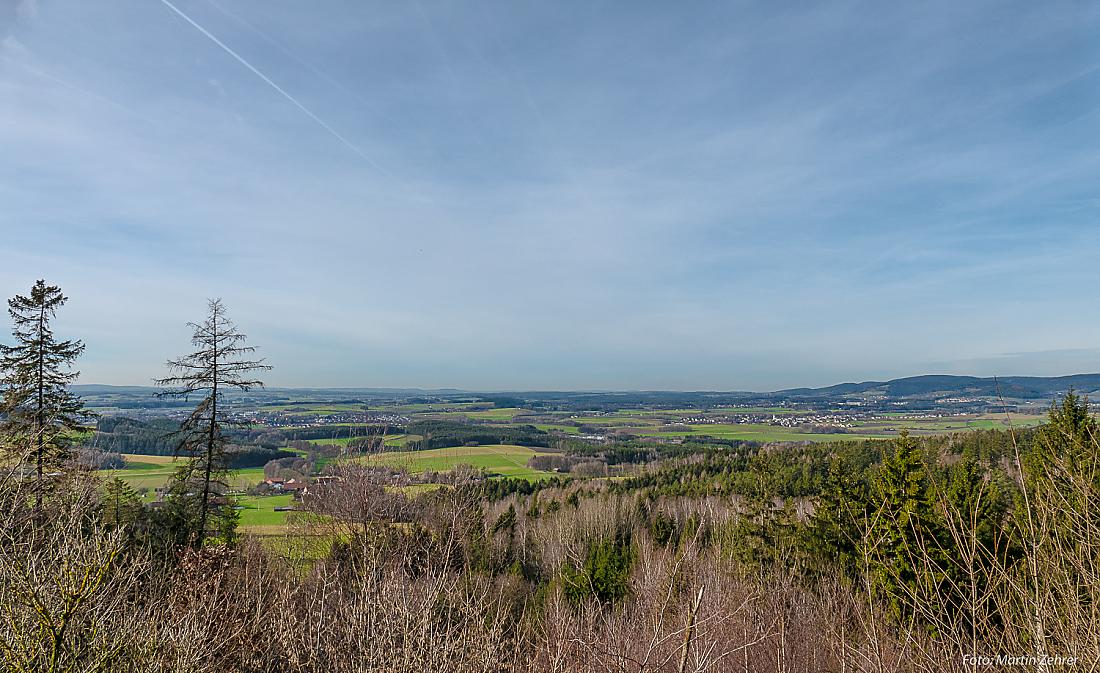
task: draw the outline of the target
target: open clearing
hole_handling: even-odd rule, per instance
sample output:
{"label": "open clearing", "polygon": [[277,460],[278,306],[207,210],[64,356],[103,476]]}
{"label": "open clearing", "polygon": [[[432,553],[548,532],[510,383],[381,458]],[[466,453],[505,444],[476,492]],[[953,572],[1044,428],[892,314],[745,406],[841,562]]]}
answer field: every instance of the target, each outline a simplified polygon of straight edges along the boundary
{"label": "open clearing", "polygon": [[[253,534],[271,534],[284,531],[288,512],[276,512],[275,508],[293,505],[292,495],[254,496],[243,495],[236,498],[237,504],[242,507],[240,511],[240,526],[242,532]],[[128,467],[120,470],[105,470],[101,472],[105,479],[120,477],[135,489],[149,489],[143,499],[147,501],[154,498],[153,489],[164,485],[175,471],[175,459],[170,456],[154,456],[123,454]],[[263,468],[249,468],[233,474],[233,488],[247,487],[263,480]]]}
{"label": "open clearing", "polygon": [[[146,489],[152,490],[165,485],[174,473],[176,468],[176,459],[171,456],[164,456],[129,454],[122,454],[126,467],[122,469],[108,470],[101,470],[101,475],[106,479],[120,477],[135,490]],[[232,473],[230,488],[243,490],[263,481],[263,468],[246,468]]]}
{"label": "open clearing", "polygon": [[[367,436],[357,436],[355,437],[317,438],[302,440],[311,444],[318,445],[329,445],[346,446],[352,442],[358,440],[366,440]],[[396,434],[388,434],[384,436],[384,443],[389,446],[403,445],[409,441],[419,439],[419,436],[414,435]]]}
{"label": "open clearing", "polygon": [[534,480],[549,477],[552,473],[527,468],[527,461],[533,456],[546,454],[531,448],[512,445],[483,445],[467,447],[455,447],[406,452],[385,452],[362,457],[357,460],[367,464],[383,464],[407,469],[411,474],[428,470],[447,471],[463,464],[483,469],[491,475],[519,478]]}
{"label": "open clearing", "polygon": [[267,532],[273,527],[285,527],[288,511],[275,511],[275,507],[287,507],[293,505],[293,496],[288,495],[258,496],[239,496],[236,500],[240,509],[240,526],[243,532]]}
{"label": "open clearing", "polygon": [[475,419],[497,421],[512,421],[517,414],[531,414],[528,410],[517,408],[495,408],[483,410],[461,412],[461,415]]}

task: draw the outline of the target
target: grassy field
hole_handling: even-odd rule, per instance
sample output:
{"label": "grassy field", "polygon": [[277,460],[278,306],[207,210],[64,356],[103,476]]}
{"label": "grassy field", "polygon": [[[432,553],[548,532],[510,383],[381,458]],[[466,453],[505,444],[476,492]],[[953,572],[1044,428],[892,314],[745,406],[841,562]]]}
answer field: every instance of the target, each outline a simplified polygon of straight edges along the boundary
{"label": "grassy field", "polygon": [[467,411],[486,410],[488,406],[485,402],[453,402],[447,403],[426,404],[426,403],[386,405],[371,407],[372,411],[400,414],[435,413],[440,413],[448,411]]}
{"label": "grassy field", "polygon": [[[122,454],[126,464],[126,468],[113,470],[101,470],[102,475],[108,480],[118,476],[135,489],[154,489],[165,485],[176,470],[176,459],[170,456],[155,456],[131,454]],[[263,481],[263,468],[248,468],[234,472],[230,486],[235,489],[244,489]]]}
{"label": "grassy field", "polygon": [[[108,479],[118,476],[136,489],[145,488],[150,489],[144,498],[148,501],[154,498],[153,489],[164,485],[175,471],[175,460],[169,456],[154,456],[123,454],[128,466],[124,470],[102,470],[103,476]],[[242,506],[240,524],[242,532],[255,532],[262,528],[285,527],[287,512],[275,512],[274,507],[289,506],[292,502],[292,495],[276,495],[274,496],[238,496],[237,503]],[[257,483],[263,479],[263,468],[251,468],[237,472],[234,478],[235,488]]]}
{"label": "grassy field", "polygon": [[463,411],[461,414],[470,418],[482,420],[509,421],[513,420],[517,414],[526,413],[531,413],[526,410],[518,408],[495,408],[475,411]]}
{"label": "grassy field", "polygon": [[269,528],[273,526],[281,527],[285,526],[288,512],[284,511],[274,511],[275,507],[291,506],[293,502],[292,495],[258,496],[241,496],[237,498],[237,502],[240,507],[240,528],[245,532]]}
{"label": "grassy field", "polygon": [[[366,438],[358,435],[357,437],[318,438],[303,440],[311,444],[320,445],[332,445],[345,446],[354,441]],[[389,445],[393,442],[406,439],[406,435],[402,434],[387,434],[385,437],[385,443]]]}
{"label": "grassy field", "polygon": [[411,473],[422,472],[426,470],[447,471],[458,465],[464,464],[483,469],[489,474],[533,480],[550,477],[552,473],[534,470],[526,466],[528,459],[542,453],[527,447],[508,445],[484,445],[473,447],[456,447],[407,452],[388,452],[366,456],[356,459],[367,464],[382,464],[405,468]]}
{"label": "grassy field", "polygon": [[[423,438],[419,435],[393,434],[384,435],[384,444],[388,447],[402,447],[413,441],[417,441]],[[317,445],[332,445],[345,446],[350,443],[353,439],[361,439],[357,438],[341,437],[343,438],[330,439],[324,438],[303,440],[309,443]],[[283,449],[292,451],[294,449]]]}

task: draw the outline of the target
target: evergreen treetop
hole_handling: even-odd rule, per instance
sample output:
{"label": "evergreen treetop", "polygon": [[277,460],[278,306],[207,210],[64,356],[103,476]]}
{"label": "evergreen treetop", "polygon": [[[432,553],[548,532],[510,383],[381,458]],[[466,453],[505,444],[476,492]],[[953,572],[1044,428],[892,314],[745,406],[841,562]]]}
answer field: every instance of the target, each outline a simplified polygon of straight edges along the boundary
{"label": "evergreen treetop", "polygon": [[78,340],[57,340],[50,323],[67,299],[59,288],[38,279],[28,296],[17,295],[7,301],[13,325],[14,345],[0,345],[0,385],[4,389],[0,409],[4,416],[0,431],[9,452],[14,453],[17,461],[33,467],[36,505],[39,509],[50,478],[60,472],[69,455],[74,432],[85,429],[83,424],[93,416],[85,410],[82,400],[69,390],[69,385],[80,375],[70,367],[84,351],[84,343]]}

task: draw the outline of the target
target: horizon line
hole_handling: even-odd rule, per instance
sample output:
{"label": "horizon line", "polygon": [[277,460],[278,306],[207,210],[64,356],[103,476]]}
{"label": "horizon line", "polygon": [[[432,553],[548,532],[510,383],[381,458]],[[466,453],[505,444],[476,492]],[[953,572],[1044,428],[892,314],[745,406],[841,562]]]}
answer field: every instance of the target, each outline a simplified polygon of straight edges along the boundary
{"label": "horizon line", "polygon": [[[255,390],[364,391],[425,392],[441,392],[479,394],[558,393],[623,394],[658,393],[733,394],[772,394],[800,390],[818,390],[848,385],[883,384],[919,378],[942,377],[990,381],[1002,379],[1060,379],[1093,376],[1100,376],[1100,372],[1079,372],[1071,374],[1045,376],[1027,375],[979,376],[960,374],[921,374],[881,380],[843,381],[822,386],[798,386],[769,390],[721,389],[595,388],[541,388],[479,389],[443,386],[439,387],[367,386],[333,386],[313,385],[291,386],[282,385],[256,386]],[[142,388],[159,389],[156,385],[139,384],[76,383],[72,387]]]}

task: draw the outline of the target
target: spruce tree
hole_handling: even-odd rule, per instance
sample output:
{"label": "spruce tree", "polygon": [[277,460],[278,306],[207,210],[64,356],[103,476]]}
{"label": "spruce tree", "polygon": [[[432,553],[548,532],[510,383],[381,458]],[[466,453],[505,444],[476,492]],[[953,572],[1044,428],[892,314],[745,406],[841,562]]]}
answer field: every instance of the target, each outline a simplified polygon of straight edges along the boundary
{"label": "spruce tree", "polygon": [[[791,498],[784,498],[784,506],[778,509],[774,504],[782,494],[777,483],[778,465],[774,454],[759,451],[748,462],[745,482],[738,493],[740,513],[733,531],[737,540],[734,555],[745,569],[757,570],[788,560],[793,540],[794,518]],[[684,538],[694,534],[685,530],[681,533]]]}
{"label": "spruce tree", "polygon": [[4,418],[0,430],[8,450],[14,453],[16,461],[29,467],[33,475],[35,509],[40,512],[51,478],[61,472],[70,452],[74,432],[85,429],[83,424],[93,416],[84,410],[83,402],[69,390],[69,385],[79,376],[79,372],[70,371],[71,366],[84,350],[84,344],[78,340],[57,340],[52,330],[51,321],[67,300],[59,288],[38,280],[28,296],[17,295],[8,301],[9,311],[13,324],[14,345],[0,345],[0,383],[3,387],[2,411]]}
{"label": "spruce tree", "polygon": [[[859,549],[864,529],[869,518],[869,497],[866,483],[856,475],[849,464],[840,457],[834,457],[830,463],[821,494],[815,504],[814,513],[804,531],[807,550],[814,556],[835,564],[850,578],[855,578],[858,570]],[[834,569],[830,566],[826,571]]]}
{"label": "spruce tree", "polygon": [[[1041,427],[1029,453],[1024,457],[1024,480],[1031,502],[1019,499],[1016,519],[1023,524],[1037,518],[1036,527],[1020,525],[1019,537],[1029,554],[1053,565],[1048,571],[1069,579],[1087,593],[1088,580],[1082,578],[1082,571],[1095,577],[1095,569],[1100,567],[1100,530],[1098,510],[1100,503],[1100,422],[1093,416],[1088,399],[1070,390],[1059,403],[1051,404],[1047,423]],[[1095,597],[1082,594],[1083,604],[1095,604]]]}
{"label": "spruce tree", "polygon": [[1079,495],[1090,490],[1100,492],[1100,424],[1092,415],[1088,399],[1070,390],[1059,403],[1052,403],[1048,415],[1048,422],[1040,428],[1037,439],[1025,461],[1024,467],[1029,487],[1057,500],[1066,500],[1063,504],[1068,509],[1084,511],[1088,504],[1079,500]]}
{"label": "spruce tree", "polygon": [[228,414],[225,396],[230,389],[246,391],[263,385],[262,381],[250,377],[256,372],[271,369],[260,360],[246,359],[256,348],[246,345],[246,337],[227,316],[225,306],[219,298],[208,302],[208,316],[202,324],[191,323],[193,352],[168,362],[167,366],[174,375],[156,381],[165,389],[159,395],[187,398],[194,395],[201,396],[200,402],[180,426],[175,454],[189,459],[178,471],[169,489],[170,499],[176,500],[171,509],[186,514],[190,543],[199,546],[208,538],[232,539],[237,514],[226,499],[230,469],[226,428],[235,424]]}
{"label": "spruce tree", "polygon": [[981,629],[981,615],[995,615],[998,611],[991,593],[991,578],[996,577],[996,567],[1019,554],[1012,546],[1010,536],[1005,534],[1008,499],[992,476],[990,467],[964,456],[959,462],[947,469],[945,480],[940,482],[937,495],[944,515],[945,533],[942,540],[946,554],[944,587],[941,610],[950,613],[970,631]]}
{"label": "spruce tree", "polygon": [[878,507],[872,530],[873,543],[876,560],[875,574],[880,588],[884,591],[895,617],[900,621],[913,618],[913,601],[934,591],[942,581],[945,558],[940,542],[942,535],[934,505],[922,449],[904,430],[885,455],[873,484],[875,503]]}
{"label": "spruce tree", "polygon": [[123,480],[118,476],[107,482],[104,488],[103,513],[104,523],[111,527],[122,528],[135,524],[140,516],[142,509],[141,499],[135,491]]}

